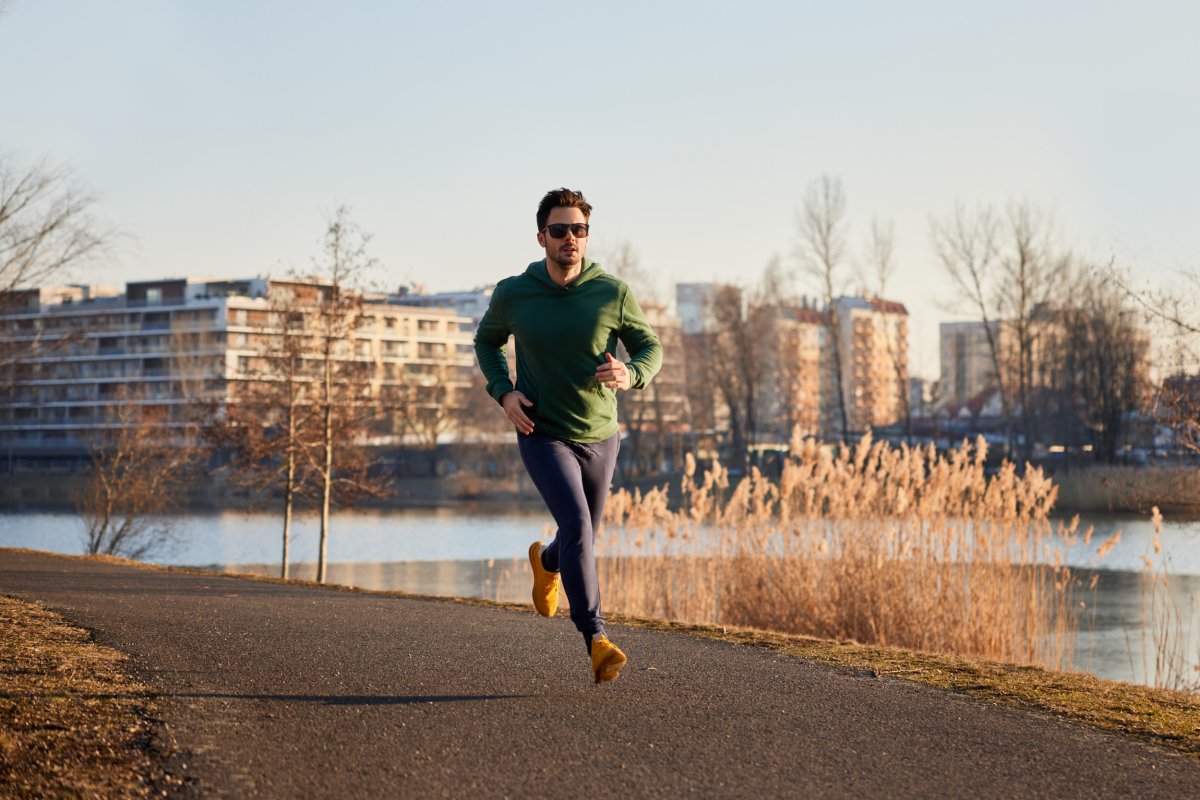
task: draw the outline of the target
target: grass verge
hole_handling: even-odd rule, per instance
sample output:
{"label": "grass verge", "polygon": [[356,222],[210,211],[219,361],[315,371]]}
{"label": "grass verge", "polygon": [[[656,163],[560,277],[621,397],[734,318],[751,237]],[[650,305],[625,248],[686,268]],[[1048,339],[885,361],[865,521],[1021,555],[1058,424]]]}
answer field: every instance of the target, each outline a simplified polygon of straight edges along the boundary
{"label": "grass verge", "polygon": [[90,641],[89,633],[66,622],[62,617],[34,604],[0,595],[0,737],[0,796],[56,798],[149,798],[163,778],[154,753],[149,689],[128,678],[123,670],[124,655]]}
{"label": "grass verge", "polygon": [[[722,626],[689,624],[609,613],[610,624],[703,637],[743,646],[761,647],[833,668],[909,681],[971,696],[986,702],[1047,715],[1173,750],[1200,759],[1200,697],[1120,682],[1104,680],[1083,673],[1057,672],[1041,668],[888,647],[865,646],[852,641],[832,641],[804,636]],[[431,597],[396,591],[382,591],[260,576],[225,574],[239,579],[309,586],[327,590],[400,597],[501,608],[522,613],[534,613],[531,606],[472,598]],[[218,574],[208,570],[152,565],[110,557],[91,557],[96,560],[151,569],[208,575]]]}

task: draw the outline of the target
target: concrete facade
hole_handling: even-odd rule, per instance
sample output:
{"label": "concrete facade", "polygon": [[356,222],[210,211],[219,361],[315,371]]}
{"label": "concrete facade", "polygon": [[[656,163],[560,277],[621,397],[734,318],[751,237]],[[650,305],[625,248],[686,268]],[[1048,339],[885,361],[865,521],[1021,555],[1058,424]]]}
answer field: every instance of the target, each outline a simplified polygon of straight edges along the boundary
{"label": "concrete facade", "polygon": [[[165,408],[169,425],[184,425],[198,403],[225,404],[236,401],[239,385],[256,379],[262,358],[283,331],[277,309],[281,293],[317,296],[329,287],[319,281],[295,281],[260,278],[237,280],[182,279],[127,283],[124,292],[98,291],[83,286],[34,289],[9,293],[0,307],[0,352],[9,353],[0,382],[0,456],[11,467],[69,464],[84,457],[89,443],[110,426],[114,403],[132,402]],[[345,357],[367,364],[376,384],[409,387],[466,387],[472,366],[471,319],[447,309],[397,305],[383,296],[362,295],[360,319]]]}

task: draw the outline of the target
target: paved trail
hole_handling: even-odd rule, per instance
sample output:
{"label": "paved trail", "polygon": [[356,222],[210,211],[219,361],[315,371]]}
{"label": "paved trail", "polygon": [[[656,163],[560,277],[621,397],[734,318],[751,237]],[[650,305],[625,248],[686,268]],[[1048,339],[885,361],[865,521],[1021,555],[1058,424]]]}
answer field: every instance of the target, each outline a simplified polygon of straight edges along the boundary
{"label": "paved trail", "polygon": [[610,633],[632,660],[619,682],[594,687],[580,638],[567,621],[502,609],[361,594],[88,562],[0,550],[0,593],[44,602],[108,645],[131,655],[136,675],[158,689],[167,738],[182,750],[167,766],[191,778],[182,795],[207,798],[396,797],[1083,797],[1200,798],[1200,762],[1121,738],[900,681],[848,674],[763,650],[676,634],[612,627]]}

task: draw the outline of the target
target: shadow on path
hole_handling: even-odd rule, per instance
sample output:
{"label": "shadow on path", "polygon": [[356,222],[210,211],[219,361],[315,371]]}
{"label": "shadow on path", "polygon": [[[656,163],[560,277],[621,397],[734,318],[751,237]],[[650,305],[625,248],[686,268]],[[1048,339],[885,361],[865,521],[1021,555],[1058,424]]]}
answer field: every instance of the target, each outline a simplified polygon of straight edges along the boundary
{"label": "shadow on path", "polygon": [[322,703],[330,705],[363,705],[367,706],[396,705],[519,699],[533,697],[534,695],[423,695],[402,696],[380,695],[284,695],[250,694],[196,693],[171,693],[160,696],[176,698],[221,699]]}
{"label": "shadow on path", "polygon": [[25,692],[0,692],[0,699],[15,699],[23,697],[71,697],[96,700],[163,698],[220,699],[237,700],[323,703],[328,705],[343,706],[359,705],[370,706],[397,705],[520,699],[535,697],[527,694],[513,695],[424,695],[402,696],[376,695],[289,695],[210,693],[157,693],[77,694]]}

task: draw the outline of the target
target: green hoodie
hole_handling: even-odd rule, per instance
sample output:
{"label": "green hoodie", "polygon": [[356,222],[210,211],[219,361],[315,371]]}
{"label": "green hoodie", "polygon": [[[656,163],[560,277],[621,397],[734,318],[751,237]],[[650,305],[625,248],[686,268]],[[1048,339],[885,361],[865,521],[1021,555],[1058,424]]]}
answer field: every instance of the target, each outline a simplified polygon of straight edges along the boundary
{"label": "green hoodie", "polygon": [[[557,285],[548,275],[545,261],[532,262],[524,273],[499,281],[475,336],[476,357],[487,380],[487,391],[497,401],[517,387],[535,406],[525,411],[534,422],[535,431],[579,442],[597,442],[608,438],[618,430],[616,391],[601,385],[593,376],[598,365],[605,361],[605,352],[616,354],[616,343],[619,338],[633,358],[628,364],[632,388],[644,388],[661,368],[662,347],[627,284],[602,270],[597,263],[585,260],[581,274],[565,287]],[[516,338],[516,386],[511,382],[505,348],[510,333]]]}

